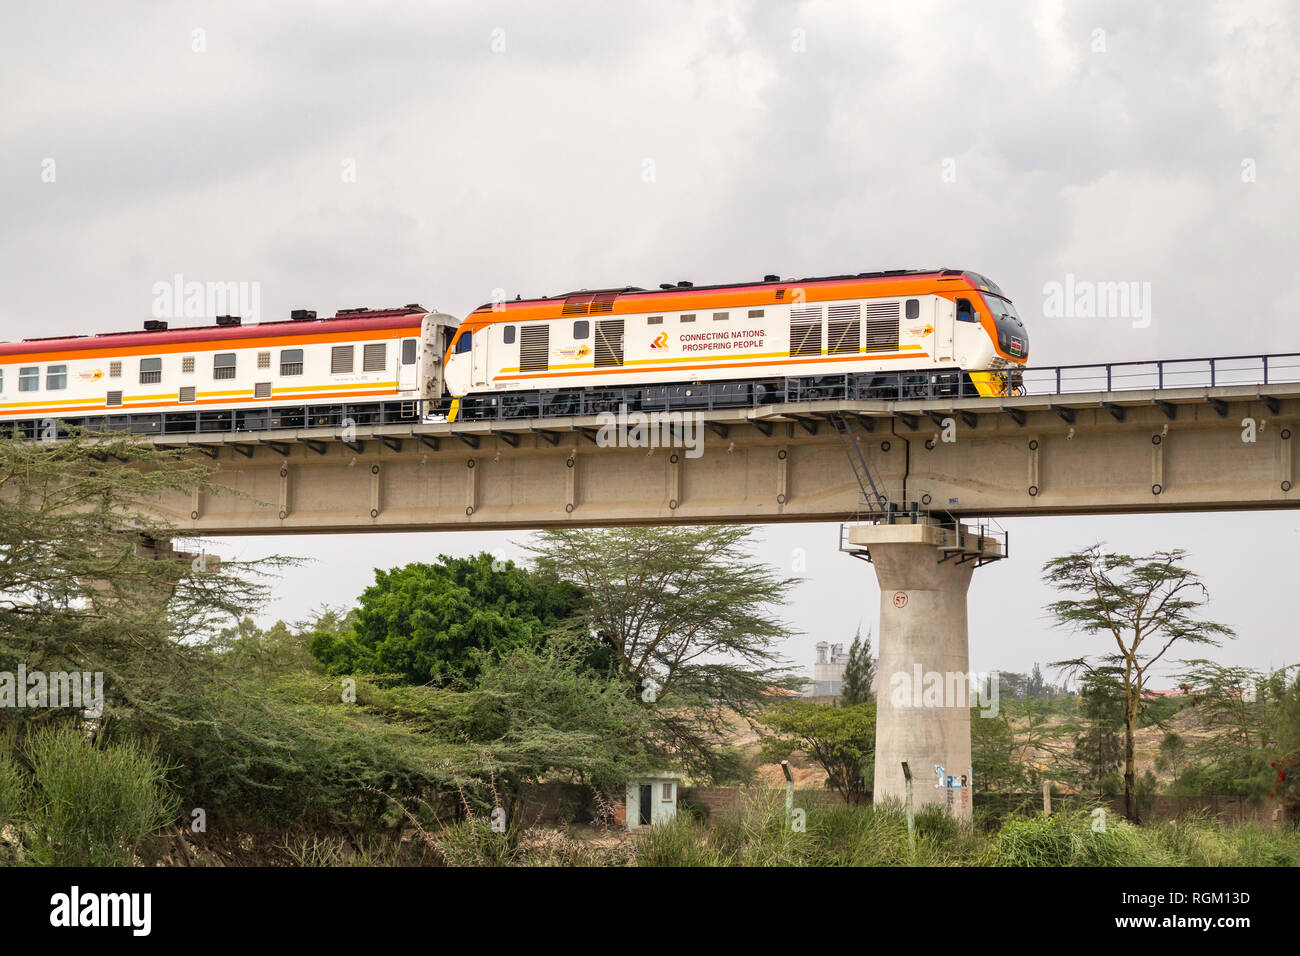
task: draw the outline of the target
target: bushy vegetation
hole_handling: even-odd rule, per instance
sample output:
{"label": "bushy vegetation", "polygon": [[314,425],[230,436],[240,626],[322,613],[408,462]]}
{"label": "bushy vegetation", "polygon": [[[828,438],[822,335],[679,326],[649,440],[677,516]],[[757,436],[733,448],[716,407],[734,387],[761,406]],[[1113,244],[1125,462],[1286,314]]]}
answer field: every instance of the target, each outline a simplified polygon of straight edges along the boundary
{"label": "bushy vegetation", "polygon": [[[1295,864],[1295,832],[1272,835],[1200,819],[1139,829],[1116,822],[1099,838],[1082,810],[1068,807],[1053,818],[979,815],[972,825],[928,809],[917,814],[913,841],[899,807],[854,805],[810,811],[803,832],[789,826],[778,793],[754,791],[736,813],[710,814],[705,804],[684,803],[676,821],[634,838],[588,821],[608,822],[628,780],[651,767],[685,767],[697,785],[753,776],[753,758],[727,741],[738,718],[767,726],[766,756],[806,753],[828,771],[830,786],[856,805],[870,795],[875,726],[867,641],[856,640],[847,706],[825,708],[778,694],[799,684],[777,653],[789,630],[775,613],[792,584],[752,561],[746,528],[565,530],[538,536],[533,571],[481,555],[379,572],[357,607],[263,630],[246,616],[267,594],[258,577],[284,560],[253,565],[176,560],[154,545],[171,534],[147,502],[219,492],[206,465],[124,435],[47,443],[0,441],[0,675],[26,668],[100,675],[105,696],[92,707],[0,706],[0,862],[91,865],[146,863],[199,852],[188,863],[519,865],[1002,865]],[[1200,780],[1293,802],[1300,749],[1300,682],[1288,671],[1256,676],[1205,666],[1194,696],[1225,732],[1210,745],[1162,748],[1181,787]],[[1115,699],[1132,700],[1099,677],[1080,696],[1061,694],[1035,674],[1015,682],[1002,719],[975,719],[975,763],[982,787],[1014,790],[1039,779],[1028,752],[1053,754],[1094,792],[1118,788]],[[575,790],[561,827],[539,827],[522,812],[524,792],[545,780]],[[1174,705],[1141,700],[1132,725],[1161,720]],[[1153,790],[1149,778],[1127,781],[1140,804]]]}
{"label": "bushy vegetation", "polygon": [[0,754],[0,824],[9,861],[68,866],[120,866],[132,864],[149,836],[174,818],[179,801],[165,781],[165,770],[154,746],[130,742],[98,746],[86,733],[69,726],[48,726],[27,736],[20,761],[31,770],[25,774],[11,755]]}
{"label": "bushy vegetation", "polygon": [[990,830],[981,821],[959,822],[940,810],[921,811],[916,817],[915,851],[909,847],[905,814],[899,806],[838,807],[808,812],[805,833],[792,829],[782,807],[769,801],[754,802],[718,819],[708,828],[684,816],[652,829],[637,846],[637,863],[648,866],[908,866],[1294,866],[1300,864],[1300,832],[1291,829],[1270,833],[1255,825],[1225,826],[1201,815],[1155,825],[1135,826],[1110,813],[1104,830],[1095,829],[1095,816],[1087,809],[1065,811],[1048,818],[1037,815],[1012,815]]}

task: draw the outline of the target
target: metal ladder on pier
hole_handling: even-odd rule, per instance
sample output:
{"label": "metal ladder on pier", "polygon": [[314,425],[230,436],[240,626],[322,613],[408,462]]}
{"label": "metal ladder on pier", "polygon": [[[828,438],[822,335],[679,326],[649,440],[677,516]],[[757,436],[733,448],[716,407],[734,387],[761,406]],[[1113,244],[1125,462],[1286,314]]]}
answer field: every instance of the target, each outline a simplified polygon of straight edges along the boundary
{"label": "metal ladder on pier", "polygon": [[868,456],[852,427],[851,419],[842,413],[826,416],[838,436],[852,467],[864,499],[868,513],[875,515],[881,515],[887,510],[888,502],[887,496],[880,491],[872,474]]}

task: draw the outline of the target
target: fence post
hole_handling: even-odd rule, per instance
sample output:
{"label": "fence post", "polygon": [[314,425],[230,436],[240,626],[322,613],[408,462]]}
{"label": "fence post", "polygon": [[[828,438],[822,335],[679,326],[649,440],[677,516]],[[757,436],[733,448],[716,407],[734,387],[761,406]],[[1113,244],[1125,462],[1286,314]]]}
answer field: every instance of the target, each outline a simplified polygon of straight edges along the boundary
{"label": "fence post", "polygon": [[902,768],[905,778],[905,788],[906,816],[909,846],[910,853],[914,856],[915,852],[915,828],[913,806],[913,788],[912,777],[908,761],[902,761]]}

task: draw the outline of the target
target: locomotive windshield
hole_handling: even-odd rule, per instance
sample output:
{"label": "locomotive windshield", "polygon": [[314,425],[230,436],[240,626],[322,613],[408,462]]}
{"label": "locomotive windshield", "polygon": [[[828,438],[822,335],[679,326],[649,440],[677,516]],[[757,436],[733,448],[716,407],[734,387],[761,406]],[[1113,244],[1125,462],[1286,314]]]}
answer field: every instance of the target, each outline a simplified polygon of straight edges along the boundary
{"label": "locomotive windshield", "polygon": [[1024,325],[1010,300],[1000,295],[983,292],[983,298],[995,321],[997,330],[998,344],[1004,353],[1017,358],[1028,358],[1028,340]]}
{"label": "locomotive windshield", "polygon": [[992,314],[996,319],[1007,315],[1019,322],[1019,316],[1010,300],[1000,295],[986,292],[982,294]]}

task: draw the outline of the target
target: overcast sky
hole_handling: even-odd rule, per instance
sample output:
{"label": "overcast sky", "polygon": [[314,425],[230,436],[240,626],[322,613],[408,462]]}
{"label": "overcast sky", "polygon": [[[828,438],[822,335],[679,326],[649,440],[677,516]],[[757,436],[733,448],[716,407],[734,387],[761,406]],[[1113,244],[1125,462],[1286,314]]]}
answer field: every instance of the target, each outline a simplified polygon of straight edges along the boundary
{"label": "overcast sky", "polygon": [[[899,268],[964,267],[989,275],[1018,303],[1038,364],[1299,350],[1300,12],[1285,2],[768,3],[550,3],[5,3],[0,25],[0,338],[138,328],[150,313],[157,281],[260,282],[262,318],[286,318],[290,309],[421,304],[462,316],[501,289],[509,296],[692,279],[696,284]],[[1012,559],[977,572],[971,592],[971,666],[1018,671],[1079,652],[1043,619],[1042,561],[1097,540],[1135,552],[1183,546],[1213,593],[1210,613],[1241,634],[1218,658],[1259,667],[1300,661],[1293,609],[1300,523],[1293,513],[1010,520]],[[471,533],[227,540],[216,549],[232,557],[287,551],[314,561],[284,578],[268,617],[301,617],[320,603],[342,604],[367,586],[374,566],[510,546],[519,535]],[[871,568],[838,552],[835,525],[761,528],[761,557],[789,572],[793,548],[808,552],[808,575],[787,613],[805,635],[789,644],[789,657],[808,668],[817,639],[849,641],[858,622],[873,626],[879,601]],[[1151,321],[1045,317],[1045,285],[1075,279],[1151,283]]]}

